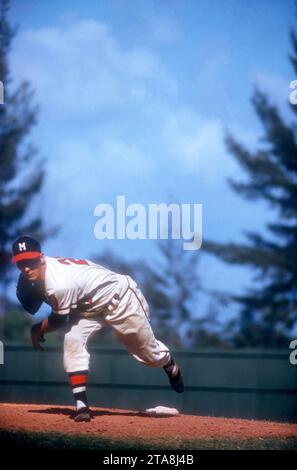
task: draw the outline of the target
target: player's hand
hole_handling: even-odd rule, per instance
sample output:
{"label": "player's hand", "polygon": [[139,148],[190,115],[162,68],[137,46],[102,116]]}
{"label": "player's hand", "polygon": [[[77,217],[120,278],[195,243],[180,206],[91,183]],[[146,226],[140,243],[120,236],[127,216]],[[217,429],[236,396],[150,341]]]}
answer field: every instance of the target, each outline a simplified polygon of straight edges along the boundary
{"label": "player's hand", "polygon": [[33,348],[37,351],[42,351],[44,350],[40,344],[40,342],[44,342],[45,341],[41,328],[42,323],[38,323],[38,324],[33,325],[31,329],[31,337]]}

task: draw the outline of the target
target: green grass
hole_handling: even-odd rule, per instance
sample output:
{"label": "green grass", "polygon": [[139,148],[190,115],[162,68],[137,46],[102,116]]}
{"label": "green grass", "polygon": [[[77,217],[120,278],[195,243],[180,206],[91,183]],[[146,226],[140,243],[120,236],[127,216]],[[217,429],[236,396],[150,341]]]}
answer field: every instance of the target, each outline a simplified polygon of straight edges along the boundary
{"label": "green grass", "polygon": [[100,436],[96,437],[92,435],[88,436],[84,435],[69,435],[61,433],[10,431],[0,431],[0,444],[2,449],[28,450],[29,449],[66,451],[83,450],[91,451],[108,450],[290,450],[297,449],[297,437],[283,438],[267,438],[231,439],[225,438],[185,440],[181,438],[177,438],[169,440],[153,441],[149,442],[140,440],[129,441],[122,439],[112,439]]}

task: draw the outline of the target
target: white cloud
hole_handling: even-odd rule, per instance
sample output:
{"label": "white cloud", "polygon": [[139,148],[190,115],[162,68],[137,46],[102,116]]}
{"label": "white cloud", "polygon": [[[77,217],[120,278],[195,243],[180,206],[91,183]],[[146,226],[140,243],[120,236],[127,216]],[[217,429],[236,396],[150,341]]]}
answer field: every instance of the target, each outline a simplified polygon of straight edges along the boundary
{"label": "white cloud", "polygon": [[131,179],[135,179],[144,175],[148,176],[154,167],[154,161],[146,156],[138,146],[121,140],[108,138],[102,141],[95,137],[87,141],[74,138],[64,140],[56,145],[56,149],[57,159],[49,162],[48,167],[48,183],[51,190],[55,187],[60,187],[71,188],[73,193],[73,199],[76,200],[77,204],[88,201],[96,192],[102,192],[106,194],[116,189],[113,185],[116,181],[122,181],[122,188],[131,185]]}
{"label": "white cloud", "polygon": [[135,47],[128,49],[124,49],[106,25],[94,20],[85,20],[64,28],[60,27],[44,28],[37,30],[25,31],[17,36],[12,64],[13,74],[18,78],[27,78],[32,82],[37,91],[37,99],[41,104],[43,112],[47,117],[57,120],[83,118],[89,118],[101,112],[119,109],[127,104],[134,101],[138,102],[142,95],[134,90],[150,88],[162,90],[163,95],[176,92],[176,82],[165,69],[158,57],[152,51]]}
{"label": "white cloud", "polygon": [[210,182],[221,176],[222,172],[222,163],[223,159],[226,155],[222,125],[221,121],[216,119],[205,119],[197,113],[189,108],[182,108],[171,112],[167,112],[164,117],[163,130],[163,137],[165,142],[165,146],[175,162],[179,164],[184,173],[196,173],[205,176]]}
{"label": "white cloud", "polygon": [[138,176],[143,173],[148,174],[153,168],[155,163],[152,158],[148,158],[137,146],[123,141],[111,139],[104,141],[98,151],[101,156],[100,164],[109,166],[111,165],[126,177],[129,176]]}
{"label": "white cloud", "polygon": [[[38,91],[37,99],[43,113],[43,120],[49,128],[51,123],[65,123],[65,133],[60,135],[53,146],[54,160],[59,161],[59,165],[73,174],[73,179],[82,177],[91,184],[95,185],[93,168],[102,168],[107,176],[116,174],[120,180],[122,173],[127,178],[154,172],[159,177],[165,167],[184,174],[198,174],[213,182],[223,174],[231,159],[227,158],[223,140],[222,122],[214,118],[205,118],[190,107],[176,105],[175,100],[178,90],[177,83],[167,70],[158,54],[152,50],[136,47],[124,47],[107,25],[93,20],[84,20],[68,25],[25,31],[18,36],[13,57],[14,76],[29,78]],[[227,55],[211,60],[205,75],[212,75],[229,60]],[[81,136],[76,136],[77,128],[82,125]]]}

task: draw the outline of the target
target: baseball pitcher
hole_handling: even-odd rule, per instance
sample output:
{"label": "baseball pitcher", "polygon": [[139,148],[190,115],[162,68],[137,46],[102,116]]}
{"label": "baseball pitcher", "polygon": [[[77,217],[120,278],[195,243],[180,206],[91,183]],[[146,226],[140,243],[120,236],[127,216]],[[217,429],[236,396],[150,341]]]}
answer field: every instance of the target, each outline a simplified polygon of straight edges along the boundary
{"label": "baseball pitcher", "polygon": [[90,358],[87,348],[88,339],[107,325],[111,325],[119,340],[124,344],[131,355],[138,361],[149,367],[162,367],[168,376],[172,388],[180,394],[185,390],[180,368],[172,357],[167,346],[155,338],[150,322],[148,304],[137,284],[130,276],[118,274],[88,260],[45,256],[38,241],[28,236],[22,236],[13,243],[13,261],[21,272],[17,286],[17,297],[25,309],[32,314],[36,313],[44,301],[52,308],[51,314],[45,319],[31,328],[31,336],[33,347],[37,350],[42,350],[41,343],[44,339],[44,335],[61,327],[69,316],[70,328],[64,339],[64,368],[69,377],[74,397],[76,409],[75,422],[89,421],[91,417],[86,391],[86,387]]}

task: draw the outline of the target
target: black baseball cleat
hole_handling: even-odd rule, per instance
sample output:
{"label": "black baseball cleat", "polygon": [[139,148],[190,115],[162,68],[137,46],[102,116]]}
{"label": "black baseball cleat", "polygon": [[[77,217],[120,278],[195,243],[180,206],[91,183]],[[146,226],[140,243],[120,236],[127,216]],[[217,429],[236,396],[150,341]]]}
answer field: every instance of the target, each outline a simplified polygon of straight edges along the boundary
{"label": "black baseball cleat", "polygon": [[76,411],[76,414],[74,420],[76,422],[89,422],[91,419],[91,413],[89,408],[87,406]]}
{"label": "black baseball cleat", "polygon": [[165,366],[164,369],[169,378],[170,384],[173,389],[178,393],[180,393],[184,392],[184,383],[183,378],[181,374],[180,367],[175,363],[170,367],[166,368]]}

